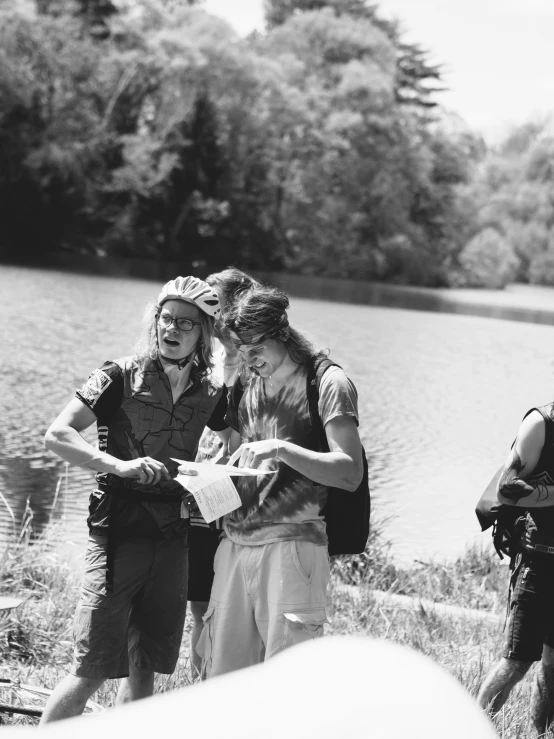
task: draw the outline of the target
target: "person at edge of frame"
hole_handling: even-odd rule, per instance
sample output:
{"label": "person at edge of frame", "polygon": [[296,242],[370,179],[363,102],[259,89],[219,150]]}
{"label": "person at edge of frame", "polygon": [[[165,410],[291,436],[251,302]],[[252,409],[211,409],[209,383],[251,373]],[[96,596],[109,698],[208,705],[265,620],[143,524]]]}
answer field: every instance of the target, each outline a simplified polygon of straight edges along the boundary
{"label": "person at edge of frame", "polygon": [[326,616],[326,590],[330,576],[325,522],[319,514],[326,500],[326,485],[341,487],[346,495],[358,488],[363,474],[362,448],[358,432],[357,394],[355,387],[339,367],[328,367],[319,386],[319,412],[329,444],[329,452],[313,451],[307,389],[308,366],[320,355],[300,332],[289,325],[287,310],[289,303],[286,294],[272,287],[252,286],[224,311],[223,322],[245,365],[244,392],[239,402],[234,401],[237,382],[229,395],[228,425],[233,429],[230,440],[230,463],[267,470],[273,474],[238,478],[237,487],[243,505],[223,519],[223,537],[216,554],[214,583],[197,650],[202,659],[203,677],[212,677],[267,660],[287,647],[322,635]]}
{"label": "person at edge of frame", "polygon": [[523,419],[514,444],[499,478],[497,492],[499,502],[521,508],[521,517],[517,519],[516,526],[520,534],[519,547],[510,584],[510,614],[504,651],[501,658],[488,673],[480,689],[477,699],[480,707],[495,715],[503,706],[513,688],[526,674],[534,662],[538,662],[532,685],[528,737],[541,737],[552,723],[554,711],[554,403],[530,410]]}
{"label": "person at edge of frame", "polygon": [[[91,695],[109,678],[122,678],[115,703],[127,703],[153,694],[155,672],[171,674],[177,663],[185,619],[188,569],[187,538],[192,497],[173,479],[178,465],[172,458],[194,460],[204,426],[223,430],[227,399],[222,384],[212,376],[214,321],[220,314],[219,297],[207,283],[194,277],[178,277],[164,285],[155,304],[148,305],[136,355],[104,363],[91,376],[48,429],[44,445],[70,463],[97,471],[97,487],[89,498],[89,533],[84,579],[74,621],[75,652],[70,673],[57,685],[44,710],[42,724],[80,714]],[[98,449],[87,442],[80,434],[96,422],[98,430]]]}
{"label": "person at edge of frame", "polygon": [[[220,528],[206,524],[202,516],[191,511],[189,537],[189,562],[188,599],[193,620],[190,641],[190,664],[193,678],[201,675],[201,659],[195,650],[203,627],[203,619],[208,607],[214,573],[214,560],[221,533]],[[208,276],[205,281],[217,292],[222,311],[234,301],[238,295],[254,285],[258,284],[254,278],[235,267],[229,267],[222,271]],[[215,334],[220,346],[214,353],[215,373],[220,375],[226,388],[231,388],[237,376],[240,358],[238,353],[226,333],[219,319],[215,324]],[[199,445],[203,451],[198,454],[197,461],[205,462],[211,459],[215,462],[225,462],[228,457],[228,447],[225,441],[220,442],[218,435],[206,430]]]}

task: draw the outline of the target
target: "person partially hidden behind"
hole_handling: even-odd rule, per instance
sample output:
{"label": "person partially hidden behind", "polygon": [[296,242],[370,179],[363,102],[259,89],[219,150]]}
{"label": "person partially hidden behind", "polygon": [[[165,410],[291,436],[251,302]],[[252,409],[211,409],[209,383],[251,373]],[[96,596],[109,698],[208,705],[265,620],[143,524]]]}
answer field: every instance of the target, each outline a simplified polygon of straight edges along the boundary
{"label": "person partially hidden behind", "polygon": [[[72,464],[98,471],[97,486],[90,498],[88,523],[90,533],[86,555],[84,580],[74,622],[75,649],[72,670],[55,689],[43,713],[43,723],[81,714],[88,699],[109,678],[122,678],[116,702],[124,703],[153,694],[154,673],[173,673],[178,658],[186,610],[188,561],[187,548],[190,497],[174,479],[178,465],[171,458],[194,460],[202,432],[207,424],[215,430],[225,429],[226,396],[212,372],[213,327],[220,310],[218,296],[208,284],[194,277],[179,277],[165,284],[156,303],[147,308],[143,336],[136,355],[108,362],[94,372],[46,432],[45,445]],[[87,442],[80,434],[96,422],[98,433],[98,449]]]}
{"label": "person partially hidden behind", "polygon": [[494,714],[501,709],[513,688],[526,674],[534,662],[539,661],[532,685],[528,737],[542,736],[553,721],[554,705],[554,403],[530,410],[523,419],[516,439],[499,479],[498,488],[498,501],[521,509],[521,516],[517,520],[515,526],[520,535],[519,548],[511,581],[512,591],[507,638],[503,655],[488,674],[478,694],[478,705]]}
{"label": "person partially hidden behind", "polygon": [[319,355],[304,337],[288,323],[287,310],[289,302],[285,293],[270,287],[252,286],[237,298],[224,314],[224,322],[246,368],[244,393],[239,399],[237,382],[230,394],[227,421],[233,430],[230,441],[230,463],[267,470],[273,474],[238,478],[237,487],[243,505],[223,519],[223,537],[215,557],[215,575],[204,627],[197,647],[205,676],[210,677],[262,662],[291,645],[322,635],[326,616],[326,590],[330,574],[325,520],[320,515],[327,497],[327,486],[340,487],[346,496],[359,486],[363,473],[362,449],[358,431],[357,392],[341,368],[329,367],[321,378],[318,409],[330,452],[315,451],[307,394],[308,368]]}
{"label": "person partially hidden behind", "polygon": [[[202,661],[196,650],[196,646],[204,625],[204,617],[208,608],[214,575],[214,558],[218,547],[221,530],[214,524],[208,525],[199,513],[192,513],[190,520],[191,526],[189,532],[189,572],[188,597],[192,619],[192,626],[190,638],[190,665],[193,679],[200,676]],[[258,284],[255,279],[235,267],[229,267],[221,272],[216,272],[206,277],[206,281],[217,293],[222,311],[231,306],[234,300],[246,290]],[[240,360],[239,355],[226,333],[222,322],[219,318],[215,324],[215,334],[220,345],[214,356],[214,373],[218,373],[226,388],[231,388],[236,379]],[[228,457],[227,438],[222,444],[217,435],[206,429],[200,443],[201,450],[197,458],[196,462],[206,462],[210,460],[224,462]]]}

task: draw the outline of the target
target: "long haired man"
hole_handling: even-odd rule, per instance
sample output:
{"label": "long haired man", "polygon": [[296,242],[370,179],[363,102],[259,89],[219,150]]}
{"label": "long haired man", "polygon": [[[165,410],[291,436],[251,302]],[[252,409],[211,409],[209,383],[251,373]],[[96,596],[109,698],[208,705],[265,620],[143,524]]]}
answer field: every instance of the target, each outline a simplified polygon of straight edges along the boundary
{"label": "long haired man", "polygon": [[205,625],[197,649],[203,660],[205,675],[209,677],[263,661],[287,647],[323,634],[329,567],[325,521],[320,515],[327,496],[327,486],[342,487],[345,495],[359,487],[363,472],[362,451],[358,431],[357,395],[354,386],[339,367],[328,367],[319,386],[319,413],[331,451],[317,452],[312,433],[306,388],[308,370],[319,354],[305,337],[288,323],[288,296],[273,288],[255,285],[240,295],[225,311],[222,323],[242,358],[244,391],[239,398],[237,382],[231,392],[226,420],[233,430],[230,438],[231,460],[239,465],[264,470],[272,474],[238,478],[237,486],[243,505],[224,519],[224,534],[215,557],[215,575]]}
{"label": "long haired man", "polygon": [[[174,479],[178,464],[171,458],[194,460],[200,437],[207,423],[215,430],[227,427],[222,418],[226,404],[222,386],[212,375],[213,324],[220,311],[218,296],[205,282],[193,277],[179,277],[165,284],[155,304],[147,308],[144,332],[135,355],[106,362],[94,371],[47,431],[45,445],[71,464],[97,471],[96,486],[90,497],[88,524],[90,534],[86,554],[84,579],[74,622],[75,652],[70,674],[56,687],[44,711],[43,723],[80,714],[89,698],[109,678],[122,678],[117,698],[119,704],[152,695],[155,672],[171,674],[176,666],[182,636],[187,600],[187,542],[189,516],[180,485]],[[96,422],[98,433],[98,447],[89,444],[81,434]]]}

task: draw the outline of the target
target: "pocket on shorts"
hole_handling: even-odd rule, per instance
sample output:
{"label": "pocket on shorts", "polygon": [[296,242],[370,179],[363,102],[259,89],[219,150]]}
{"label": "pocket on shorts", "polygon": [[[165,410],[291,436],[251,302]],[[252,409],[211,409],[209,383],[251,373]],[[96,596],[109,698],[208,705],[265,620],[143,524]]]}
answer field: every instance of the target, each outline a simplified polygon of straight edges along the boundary
{"label": "pocket on shorts", "polygon": [[85,558],[85,567],[81,590],[81,604],[98,608],[108,608],[109,601],[106,590],[106,582],[107,542],[106,538],[90,534]]}
{"label": "pocket on shorts", "polygon": [[290,551],[292,560],[299,575],[305,584],[309,584],[313,575],[315,563],[316,547],[313,543],[301,540],[290,540]]}
{"label": "pocket on shorts", "polygon": [[517,577],[511,602],[512,607],[516,604],[520,605],[532,601],[536,598],[536,593],[537,589],[536,582],[536,574],[532,571],[528,565],[523,564],[521,571]]}
{"label": "pocket on shorts", "polygon": [[295,609],[292,611],[283,612],[284,627],[283,634],[283,648],[287,648],[301,642],[322,637],[324,633],[324,625],[327,621],[326,613],[324,608],[319,607],[315,608]]}
{"label": "pocket on shorts", "polygon": [[215,624],[215,606],[209,606],[203,618],[204,626],[196,647],[196,652],[202,659],[202,679],[206,679],[206,672],[211,666],[214,650]]}

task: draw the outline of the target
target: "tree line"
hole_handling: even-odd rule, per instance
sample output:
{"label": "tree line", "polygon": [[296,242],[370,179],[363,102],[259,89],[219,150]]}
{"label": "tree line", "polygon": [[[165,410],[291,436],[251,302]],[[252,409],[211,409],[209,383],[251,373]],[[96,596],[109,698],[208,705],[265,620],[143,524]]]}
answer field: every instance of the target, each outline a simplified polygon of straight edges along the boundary
{"label": "tree line", "polygon": [[554,279],[554,206],[550,201],[551,165],[544,164],[553,148],[543,131],[516,132],[501,150],[488,151],[481,138],[435,104],[436,93],[443,87],[441,71],[420,45],[405,43],[398,23],[383,18],[377,5],[358,0],[265,0],[266,29],[244,39],[193,0],[3,0],[0,13],[0,242],[2,253],[33,259],[58,251],[178,261],[191,270],[217,269],[233,262],[246,268],[425,285],[503,284],[515,277],[524,280]]}

